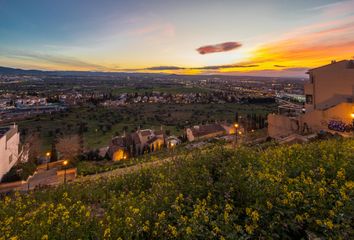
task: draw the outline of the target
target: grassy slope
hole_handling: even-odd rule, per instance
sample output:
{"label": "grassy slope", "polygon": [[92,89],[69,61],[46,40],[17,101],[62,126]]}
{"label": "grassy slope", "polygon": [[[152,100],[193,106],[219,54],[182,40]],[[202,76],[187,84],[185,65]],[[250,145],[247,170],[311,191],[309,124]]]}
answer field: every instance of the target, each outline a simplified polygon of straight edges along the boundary
{"label": "grassy slope", "polygon": [[162,239],[175,238],[196,239],[246,239],[250,238],[299,239],[310,232],[323,237],[349,239],[354,237],[353,227],[354,205],[354,139],[333,140],[303,145],[275,147],[259,153],[252,149],[242,148],[236,151],[225,149],[221,146],[216,146],[208,151],[200,152],[193,150],[188,158],[184,157],[162,167],[143,170],[133,174],[72,184],[54,189],[38,191],[27,196],[15,196],[5,199],[0,205],[0,230],[5,240],[17,235],[21,239],[39,239],[44,236],[50,239],[116,239],[120,237],[124,239],[138,238],[143,239],[157,238]]}

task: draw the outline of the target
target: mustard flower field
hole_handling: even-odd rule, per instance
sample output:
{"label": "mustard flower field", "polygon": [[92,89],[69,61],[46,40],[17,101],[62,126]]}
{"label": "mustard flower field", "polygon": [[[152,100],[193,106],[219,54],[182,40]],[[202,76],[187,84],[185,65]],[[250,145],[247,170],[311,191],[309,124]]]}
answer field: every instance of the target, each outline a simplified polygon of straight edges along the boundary
{"label": "mustard flower field", "polygon": [[303,145],[281,146],[271,147],[265,150],[242,147],[236,150],[228,149],[221,145],[216,145],[206,150],[193,150],[162,166],[144,169],[138,172],[118,177],[102,178],[63,185],[54,189],[44,189],[28,193],[15,193],[2,197],[0,204],[0,239],[160,239],[306,239],[310,237],[319,237],[325,239],[354,239],[354,139],[317,141]]}

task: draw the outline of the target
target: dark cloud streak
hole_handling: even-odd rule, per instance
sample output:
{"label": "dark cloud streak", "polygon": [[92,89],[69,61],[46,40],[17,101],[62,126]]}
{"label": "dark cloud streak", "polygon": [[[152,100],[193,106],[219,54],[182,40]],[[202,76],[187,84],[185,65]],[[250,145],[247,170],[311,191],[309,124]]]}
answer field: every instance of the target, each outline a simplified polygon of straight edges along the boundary
{"label": "dark cloud streak", "polygon": [[205,54],[213,53],[230,51],[240,47],[242,46],[242,44],[238,42],[225,42],[223,43],[211,45],[207,45],[200,47],[197,49],[196,49],[199,53],[200,54],[204,55]]}
{"label": "dark cloud streak", "polygon": [[146,70],[155,71],[174,70],[214,70],[230,68],[250,68],[257,67],[260,65],[253,64],[249,65],[231,64],[229,65],[217,65],[211,66],[193,67],[189,67],[169,66],[155,66],[146,68],[138,69],[125,69],[123,70],[132,71],[137,71]]}

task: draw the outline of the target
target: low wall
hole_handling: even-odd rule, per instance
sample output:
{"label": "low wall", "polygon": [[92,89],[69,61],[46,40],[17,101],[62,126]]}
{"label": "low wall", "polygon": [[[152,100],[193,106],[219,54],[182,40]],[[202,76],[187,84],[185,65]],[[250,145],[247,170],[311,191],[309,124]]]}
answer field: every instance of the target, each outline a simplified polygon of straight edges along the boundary
{"label": "low wall", "polygon": [[57,161],[48,163],[48,166],[47,166],[46,162],[45,164],[42,164],[37,166],[37,170],[46,170],[47,168],[48,167],[49,167],[49,169],[59,166],[63,165],[64,160],[61,160]]}
{"label": "low wall", "polygon": [[5,183],[1,183],[0,186],[0,190],[9,189],[15,189],[20,187],[25,184],[27,184],[27,181],[22,180],[20,181]]}
{"label": "low wall", "polygon": [[[71,169],[66,169],[66,174],[69,175],[74,175],[76,178],[77,174],[77,168],[69,168]],[[56,173],[57,176],[61,176],[65,174],[65,170],[58,170]]]}
{"label": "low wall", "polygon": [[272,114],[268,114],[268,135],[273,138],[282,138],[288,136],[293,133],[299,131],[299,124],[297,119],[288,117],[283,115]]}

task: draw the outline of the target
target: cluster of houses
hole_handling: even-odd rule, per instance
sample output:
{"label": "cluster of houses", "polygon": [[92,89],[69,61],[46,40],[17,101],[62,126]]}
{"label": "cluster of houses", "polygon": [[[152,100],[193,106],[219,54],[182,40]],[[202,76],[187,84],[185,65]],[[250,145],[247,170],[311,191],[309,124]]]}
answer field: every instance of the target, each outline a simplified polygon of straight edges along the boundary
{"label": "cluster of houses", "polygon": [[147,153],[156,151],[160,150],[164,147],[173,147],[182,141],[176,137],[172,136],[168,136],[161,130],[157,130],[145,129],[143,130],[139,130],[135,132],[121,136],[114,137],[111,141],[106,153],[111,160],[117,161],[127,159],[128,157],[140,155]]}
{"label": "cluster of houses", "polygon": [[129,104],[144,103],[175,103],[180,104],[203,103],[218,103],[220,104],[230,102],[228,103],[232,103],[239,102],[239,94],[232,93],[224,94],[216,92],[204,93],[177,93],[175,94],[156,92],[155,91],[151,93],[133,93],[131,94],[123,93],[118,96],[114,99],[110,99],[103,102],[101,105],[106,106],[121,106]]}
{"label": "cluster of houses", "polygon": [[[111,160],[117,161],[126,159],[132,156],[135,156],[160,150],[165,147],[172,148],[181,143],[181,139],[174,136],[168,136],[161,130],[143,129],[145,130],[139,130],[135,132],[121,136],[114,137],[111,141],[110,146],[103,153],[103,155],[107,155]],[[235,128],[232,124],[222,123],[213,123],[215,124],[198,125],[186,129],[186,137],[189,142],[204,140],[220,136],[235,134]]]}

